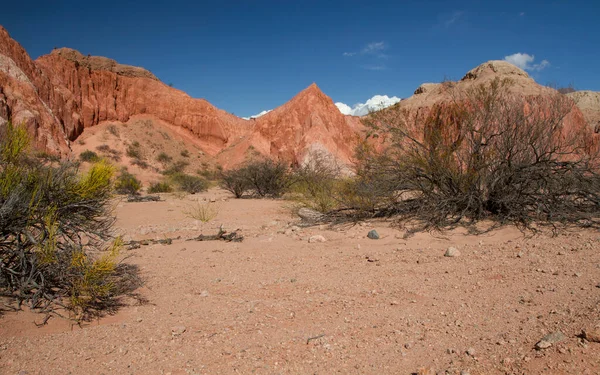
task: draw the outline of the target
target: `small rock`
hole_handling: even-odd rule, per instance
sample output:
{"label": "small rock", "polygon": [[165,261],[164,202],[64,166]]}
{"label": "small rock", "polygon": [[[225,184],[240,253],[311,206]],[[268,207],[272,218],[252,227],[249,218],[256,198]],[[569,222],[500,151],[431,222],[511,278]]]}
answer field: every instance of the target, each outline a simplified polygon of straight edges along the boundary
{"label": "small rock", "polygon": [[296,226],[293,226],[289,228],[294,232],[300,232],[302,229],[300,227]]}
{"label": "small rock", "polygon": [[304,208],[300,208],[298,212],[298,216],[303,220],[307,222],[313,222],[320,221],[324,216],[323,214],[317,211],[307,208],[302,207]]}
{"label": "small rock", "polygon": [[453,247],[448,247],[444,255],[446,257],[456,257],[460,256],[460,252],[457,248]]}
{"label": "small rock", "polygon": [[201,297],[207,297],[209,296],[209,292],[207,290],[203,290],[200,294]]}
{"label": "small rock", "polygon": [[522,251],[520,252],[516,255],[518,257],[516,258],[521,258],[525,255],[524,254]]}
{"label": "small rock", "polygon": [[367,236],[369,239],[373,239],[376,240],[381,238],[376,230],[372,230],[370,231],[369,231]]}
{"label": "small rock", "polygon": [[473,348],[468,348],[466,352],[469,356],[474,357],[476,353],[475,349]]}
{"label": "small rock", "polygon": [[583,274],[579,272],[575,272],[573,276],[577,277],[581,277],[582,275]]}
{"label": "small rock", "polygon": [[182,326],[176,326],[172,328],[171,327],[171,332],[172,336],[178,336],[182,334],[186,331],[186,327]]}
{"label": "small rock", "polygon": [[390,302],[390,305],[395,306],[399,304],[400,303],[396,300],[394,300]]}
{"label": "small rock", "polygon": [[430,367],[421,367],[423,368],[419,368],[416,373],[418,375],[435,375],[436,373],[434,369]]}
{"label": "small rock", "polygon": [[315,236],[311,236],[308,240],[309,243],[326,242],[326,238],[321,235],[313,235]]}
{"label": "small rock", "polygon": [[286,229],[284,232],[285,235],[288,236],[292,235],[293,231],[292,229]]}
{"label": "small rock", "polygon": [[470,375],[470,372],[466,370],[462,370],[460,373],[460,375]]}
{"label": "small rock", "polygon": [[541,349],[545,349],[550,347],[554,344],[558,343],[566,339],[566,337],[563,333],[559,331],[555,331],[555,332],[549,334],[545,336],[537,343],[536,342],[535,348],[539,350]]}
{"label": "small rock", "polygon": [[583,333],[584,338],[589,341],[592,342],[600,343],[600,325],[597,326],[593,328],[584,330]]}

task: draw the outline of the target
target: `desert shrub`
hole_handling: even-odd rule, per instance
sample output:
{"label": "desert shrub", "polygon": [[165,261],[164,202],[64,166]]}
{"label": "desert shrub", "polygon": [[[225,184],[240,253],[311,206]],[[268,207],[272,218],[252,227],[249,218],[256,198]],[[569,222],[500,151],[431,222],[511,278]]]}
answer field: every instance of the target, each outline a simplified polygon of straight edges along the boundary
{"label": "desert shrub", "polygon": [[182,157],[186,157],[186,158],[190,156],[190,154],[188,150],[186,149],[185,149],[181,151],[180,154]]}
{"label": "desert shrub", "polygon": [[185,169],[189,164],[187,161],[180,160],[171,164],[169,167],[162,171],[162,174],[167,176],[172,175],[179,174],[183,173]]}
{"label": "desert shrub", "polygon": [[[110,214],[111,181],[114,171],[113,167],[103,162],[95,163],[85,175],[79,175],[76,164],[65,162],[49,165],[32,158],[27,148],[29,139],[25,128],[8,124],[3,131],[0,144],[0,290],[2,294],[18,299],[19,305],[26,303],[33,309],[51,310],[57,301],[74,311],[77,318],[85,318],[91,310],[107,306],[114,296],[116,258],[119,248],[119,241],[111,242],[111,229],[114,219]],[[90,254],[105,254],[97,257]]]}
{"label": "desert shrub", "polygon": [[215,203],[207,202],[196,202],[188,206],[183,212],[187,217],[195,219],[205,223],[209,222],[215,218],[218,214],[219,210],[219,206]]}
{"label": "desert shrub", "polygon": [[134,146],[133,144],[129,145],[128,146],[126,152],[127,156],[133,159],[135,159],[142,160],[143,158],[141,150],[138,142],[138,146]]}
{"label": "desert shrub", "polygon": [[113,135],[118,138],[120,136],[119,131],[116,125],[112,124],[110,125],[109,125],[107,129],[109,133]]}
{"label": "desert shrub", "polygon": [[150,194],[161,193],[168,193],[173,191],[173,189],[170,183],[166,182],[155,182],[157,183],[152,183],[148,188],[147,192]]}
{"label": "desert shrub", "polygon": [[81,161],[86,162],[92,162],[90,163],[96,162],[100,160],[99,156],[94,151],[88,150],[86,150],[82,152],[79,157]]}
{"label": "desert shrub", "polygon": [[250,187],[250,181],[246,177],[244,168],[240,168],[221,172],[220,180],[220,186],[224,189],[232,193],[237,198],[241,198],[245,193],[249,191]]}
{"label": "desert shrub", "polygon": [[96,147],[96,149],[113,160],[117,162],[121,160],[121,153],[117,150],[113,149],[109,146],[105,144]]}
{"label": "desert shrub", "polygon": [[532,223],[594,225],[600,213],[600,181],[597,171],[598,164],[597,145],[586,126],[564,126],[573,107],[572,101],[563,95],[529,96],[518,95],[510,90],[511,82],[498,80],[478,86],[462,95],[457,95],[452,102],[438,103],[427,113],[385,112],[369,117],[368,125],[384,139],[384,151],[376,152],[371,149],[358,154],[357,183],[367,186],[366,193],[371,192],[375,203],[371,209],[379,213],[394,213],[405,219],[416,219],[429,228],[447,228],[460,224],[469,226],[483,219],[492,219],[499,224],[509,222],[530,228]]}
{"label": "desert shrub", "polygon": [[194,176],[182,173],[175,173],[170,176],[171,179],[176,186],[182,191],[192,194],[198,193],[207,190],[209,186],[208,182],[204,179],[198,176]]}
{"label": "desert shrub", "polygon": [[220,173],[221,181],[220,185],[225,189],[233,193],[238,198],[242,197],[244,193],[250,191],[254,194],[260,197],[279,197],[288,191],[294,180],[287,166],[281,162],[275,162],[271,160],[255,160],[237,168]]}
{"label": "desert shrub", "polygon": [[135,165],[143,169],[147,169],[151,166],[144,160],[138,159],[133,159],[131,162],[132,165]]}
{"label": "desert shrub", "polygon": [[141,188],[142,184],[133,174],[129,173],[126,169],[122,169],[119,175],[116,180],[114,187],[116,193],[120,194],[124,194],[133,195],[137,194]]}
{"label": "desert shrub", "polygon": [[344,186],[341,180],[341,170],[335,158],[321,152],[313,152],[308,155],[304,164],[296,168],[293,173],[294,184],[292,190],[300,196],[299,200],[304,205],[321,212],[326,213],[334,209],[339,207],[338,195]]}
{"label": "desert shrub", "polygon": [[287,191],[293,182],[293,180],[289,172],[289,168],[282,162],[275,162],[271,160],[264,160],[260,161],[254,161],[242,167],[242,172],[250,187],[259,197],[279,197]]}
{"label": "desert shrub", "polygon": [[156,160],[164,164],[168,163],[172,161],[172,157],[165,153],[166,152],[162,152],[157,156]]}

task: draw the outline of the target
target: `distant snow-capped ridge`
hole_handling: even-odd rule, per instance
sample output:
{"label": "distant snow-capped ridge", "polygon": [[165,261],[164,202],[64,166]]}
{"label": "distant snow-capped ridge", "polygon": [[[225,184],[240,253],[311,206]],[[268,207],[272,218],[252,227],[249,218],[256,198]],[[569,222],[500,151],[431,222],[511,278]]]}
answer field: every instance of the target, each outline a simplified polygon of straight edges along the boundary
{"label": "distant snow-capped ridge", "polygon": [[342,114],[346,115],[359,116],[363,116],[368,114],[373,111],[381,110],[397,103],[401,101],[402,99],[395,96],[389,97],[386,95],[375,95],[364,103],[359,103],[351,107],[344,103],[339,102],[335,103],[335,104]]}
{"label": "distant snow-capped ridge", "polygon": [[243,119],[248,120],[257,118],[262,116],[272,111],[273,110],[264,110],[258,114],[248,117],[243,117]]}

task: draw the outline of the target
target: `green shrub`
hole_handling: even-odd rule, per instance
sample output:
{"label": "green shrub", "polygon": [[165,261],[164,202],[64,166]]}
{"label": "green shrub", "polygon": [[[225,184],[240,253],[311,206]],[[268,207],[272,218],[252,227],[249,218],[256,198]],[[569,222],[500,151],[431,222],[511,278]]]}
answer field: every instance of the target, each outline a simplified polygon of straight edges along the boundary
{"label": "green shrub", "polygon": [[171,174],[171,179],[176,186],[181,190],[191,194],[193,194],[208,190],[209,185],[208,182],[204,179],[198,176],[194,176],[182,173],[177,173],[172,175]]}
{"label": "green shrub", "polygon": [[116,180],[115,185],[115,192],[119,194],[123,194],[134,195],[138,193],[142,186],[140,181],[132,174],[127,171],[128,170],[123,169],[120,173]]}
{"label": "green shrub", "polygon": [[99,156],[93,151],[89,150],[86,150],[82,152],[79,157],[81,161],[86,162],[94,163],[100,160]]}
{"label": "green shrub", "polygon": [[190,154],[188,150],[186,149],[185,149],[181,151],[180,154],[182,157],[186,157],[186,158],[190,156]]}
{"label": "green shrub", "polygon": [[164,164],[168,163],[172,161],[172,157],[165,153],[166,152],[162,152],[157,156],[156,160]]}
{"label": "green shrub", "polygon": [[[66,162],[48,165],[30,157],[28,149],[29,138],[25,128],[8,123],[0,137],[0,227],[1,239],[0,244],[0,293],[16,298],[20,305],[25,302],[30,308],[51,311],[56,301],[62,301],[62,305],[73,310],[77,319],[89,317],[89,311],[110,306],[118,285],[116,258],[119,248],[119,240],[111,243],[111,228],[115,218],[110,216],[112,188],[111,180],[115,169],[104,162],[95,163],[88,172],[82,176],[78,175],[77,164]],[[101,251],[99,257],[91,256]]]}
{"label": "green shrub", "polygon": [[149,187],[147,191],[149,194],[162,193],[168,193],[173,191],[173,189],[170,183],[166,182],[155,182],[157,183],[152,183]]}
{"label": "green shrub", "polygon": [[136,165],[142,169],[146,169],[150,167],[150,166],[146,161],[139,159],[133,159],[131,162],[132,165]]}
{"label": "green shrub", "polygon": [[127,147],[126,153],[128,157],[135,159],[139,159],[141,160],[143,158],[141,150],[139,146],[137,146],[137,147],[132,144]]}
{"label": "green shrub", "polygon": [[173,163],[167,168],[161,173],[166,176],[183,173],[185,169],[189,164],[187,161],[178,161]]}
{"label": "green shrub", "polygon": [[338,196],[345,186],[340,179],[341,175],[341,170],[334,157],[318,152],[312,152],[307,156],[305,164],[295,169],[293,175],[294,182],[293,191],[300,195],[299,201],[304,205],[323,213],[327,213],[340,206]]}

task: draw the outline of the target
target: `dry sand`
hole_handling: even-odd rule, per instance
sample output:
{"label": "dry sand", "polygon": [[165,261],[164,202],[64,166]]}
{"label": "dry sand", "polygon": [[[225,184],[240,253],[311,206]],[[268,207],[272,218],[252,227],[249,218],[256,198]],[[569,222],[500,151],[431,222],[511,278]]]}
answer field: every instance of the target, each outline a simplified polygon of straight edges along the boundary
{"label": "dry sand", "polygon": [[[291,228],[299,222],[290,212],[286,201],[231,199],[224,191],[212,190],[206,193],[181,197],[165,194],[163,202],[117,204],[117,228],[128,239],[155,239],[216,233],[221,223],[227,230],[239,229],[246,239],[241,243],[176,241],[169,245],[151,245],[123,252],[129,262],[139,266],[145,284],[139,291],[149,302],[141,305],[131,301],[116,314],[79,327],[55,317],[40,329],[34,325],[44,317],[28,312],[6,312],[0,318],[0,374],[409,374],[413,373],[452,374],[600,374],[600,344],[578,338],[581,331],[600,323],[600,234],[594,231],[567,232],[555,237],[540,235],[528,237],[511,226],[483,236],[464,235],[457,231],[438,236],[425,233],[402,240],[403,231],[388,222],[377,221],[337,227]],[[217,218],[205,224],[186,217],[182,211],[202,199],[215,199],[220,208]],[[534,346],[546,334],[559,330],[567,339],[541,351]],[[449,246],[459,249],[459,257],[443,257]],[[371,228],[378,231],[382,239],[372,240],[365,237]],[[327,242],[308,243],[309,236],[322,235]]]}

